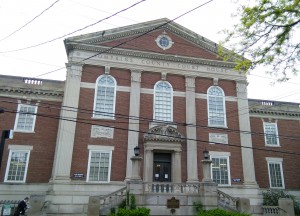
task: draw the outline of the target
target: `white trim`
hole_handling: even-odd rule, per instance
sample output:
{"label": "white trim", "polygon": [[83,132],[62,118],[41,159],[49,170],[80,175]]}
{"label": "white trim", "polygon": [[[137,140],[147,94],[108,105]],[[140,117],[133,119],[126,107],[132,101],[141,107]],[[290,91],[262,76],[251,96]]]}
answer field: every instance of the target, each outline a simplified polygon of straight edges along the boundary
{"label": "white trim", "polygon": [[[100,146],[105,148],[93,149],[95,150],[89,149],[89,151],[88,166],[86,182],[93,183],[109,183],[110,181],[111,170],[112,154],[112,150],[107,150],[106,151],[105,146]],[[95,152],[108,153],[109,155],[109,165],[108,172],[107,181],[90,181],[89,178],[90,168],[91,156],[93,152]],[[89,147],[92,147],[92,145],[89,145]],[[108,147],[107,145],[106,147]]]}
{"label": "white trim", "polygon": [[225,152],[213,151],[209,151],[209,155],[216,156],[223,156],[230,157],[231,156],[231,152]]}
{"label": "white trim", "polygon": [[266,161],[271,162],[283,162],[283,158],[278,158],[270,157],[266,157]]}
{"label": "white trim", "polygon": [[[17,112],[14,125],[14,132],[30,133],[34,133],[36,118],[37,111],[38,105],[38,104],[33,105],[29,104],[25,104],[19,103],[18,105]],[[33,107],[34,109],[34,114],[32,114],[33,118],[32,126],[31,130],[27,130],[17,129],[18,119],[19,121],[20,110],[22,106],[27,107]]]}
{"label": "white trim", "polygon": [[96,145],[88,145],[88,150],[92,150],[101,151],[101,150],[106,151],[112,151],[114,150],[114,146],[110,146]]}
{"label": "white trim", "polygon": [[[227,125],[226,108],[225,98],[225,94],[222,88],[218,86],[210,86],[207,91],[207,110],[208,122],[208,126],[211,127],[225,127],[226,129]],[[209,97],[211,96],[216,97],[220,97],[220,98],[222,97],[223,108],[224,118],[224,125],[218,125],[210,124],[210,118],[209,105],[210,107],[209,102]],[[210,89],[214,89],[212,88],[216,88],[218,89],[222,92],[222,96],[217,96],[209,95],[209,93]]]}
{"label": "white trim", "polygon": [[[30,156],[30,152],[32,151],[28,150],[10,150],[9,153],[9,157],[8,157],[6,169],[5,174],[4,182],[23,183],[25,183],[26,182],[28,167]],[[12,152],[21,152],[28,153],[25,167],[24,177],[22,181],[7,180],[8,176],[8,174],[10,166]],[[14,146],[17,147],[19,146]]]}
{"label": "white trim", "polygon": [[[285,185],[283,172],[283,168],[282,164],[283,160],[282,158],[278,158],[266,157],[268,169],[269,183],[270,188],[275,189],[285,189]],[[270,168],[270,164],[278,164],[280,166],[280,170],[282,185],[282,187],[272,187],[271,181]]]}
{"label": "white trim", "polygon": [[[99,76],[96,81],[95,85],[94,98],[93,113],[92,118],[97,119],[115,119],[115,114],[116,100],[116,96],[117,84],[116,80],[113,76],[105,74]],[[112,112],[112,116],[95,116],[96,107],[96,103],[98,88],[98,83],[101,78],[105,76],[107,76],[111,78],[114,82],[114,94]]]}
{"label": "white trim", "polygon": [[10,144],[9,146],[8,144],[8,149],[11,150],[31,150],[29,151],[33,150],[33,146],[25,145],[16,145]]}

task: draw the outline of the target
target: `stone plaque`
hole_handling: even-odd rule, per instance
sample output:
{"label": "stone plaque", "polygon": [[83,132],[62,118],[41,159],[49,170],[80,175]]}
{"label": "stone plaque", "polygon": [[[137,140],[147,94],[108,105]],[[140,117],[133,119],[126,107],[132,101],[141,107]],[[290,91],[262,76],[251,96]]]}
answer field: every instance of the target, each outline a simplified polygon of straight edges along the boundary
{"label": "stone plaque", "polygon": [[219,143],[224,144],[228,144],[228,136],[227,134],[213,133],[209,133],[209,140],[210,144],[218,143],[219,145]]}
{"label": "stone plaque", "polygon": [[102,137],[112,139],[113,137],[114,132],[114,128],[105,127],[103,126],[99,126],[93,125],[91,129],[91,137],[94,138],[98,138]]}
{"label": "stone plaque", "polygon": [[179,208],[180,203],[179,200],[175,199],[175,197],[171,197],[173,198],[167,200],[167,208],[173,208],[171,209],[178,208]]}

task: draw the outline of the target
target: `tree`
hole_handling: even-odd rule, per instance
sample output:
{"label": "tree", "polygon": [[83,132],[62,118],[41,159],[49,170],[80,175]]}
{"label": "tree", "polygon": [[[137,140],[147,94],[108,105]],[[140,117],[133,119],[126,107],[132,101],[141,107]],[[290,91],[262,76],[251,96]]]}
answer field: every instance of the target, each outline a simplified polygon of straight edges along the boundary
{"label": "tree", "polygon": [[[267,66],[271,69],[268,72],[274,75],[279,76],[279,80],[283,81],[288,80],[290,76],[298,73],[297,64],[299,69],[300,53],[300,0],[255,0],[253,5],[249,6],[251,2],[247,1],[248,5],[241,5],[236,15],[240,17],[238,24],[234,25],[232,30],[224,30],[226,37],[225,41],[219,47],[219,55],[226,60],[230,59],[235,61],[236,65],[235,69],[247,71],[255,68],[260,65]],[[224,45],[230,45],[230,51],[223,49]],[[243,57],[247,55],[252,60],[249,60]]]}

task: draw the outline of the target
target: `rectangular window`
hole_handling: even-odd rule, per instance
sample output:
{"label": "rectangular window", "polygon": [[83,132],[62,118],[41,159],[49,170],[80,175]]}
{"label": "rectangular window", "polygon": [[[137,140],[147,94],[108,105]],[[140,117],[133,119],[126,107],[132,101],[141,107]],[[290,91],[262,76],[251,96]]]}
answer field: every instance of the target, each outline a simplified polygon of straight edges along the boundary
{"label": "rectangular window", "polygon": [[18,112],[16,116],[16,118],[14,130],[20,132],[33,132],[34,130],[35,123],[37,110],[37,106],[21,104],[19,104],[18,107]]}
{"label": "rectangular window", "polygon": [[270,188],[284,189],[285,186],[284,185],[283,173],[282,164],[282,159],[273,160],[267,159],[268,165],[269,178]]}
{"label": "rectangular window", "polygon": [[217,156],[213,156],[211,157],[212,161],[212,177],[213,181],[219,185],[230,185],[229,176],[230,178],[229,165],[229,158],[226,156],[221,156],[215,157]]}
{"label": "rectangular window", "polygon": [[5,178],[5,182],[25,182],[27,173],[28,164],[30,152],[29,150],[10,150],[9,155],[6,171]]}
{"label": "rectangular window", "polygon": [[90,150],[89,157],[88,175],[87,181],[94,182],[109,182],[110,180],[111,159],[111,151]]}
{"label": "rectangular window", "polygon": [[278,132],[277,127],[277,123],[272,123],[264,122],[264,129],[265,141],[265,145],[275,146],[279,146]]}

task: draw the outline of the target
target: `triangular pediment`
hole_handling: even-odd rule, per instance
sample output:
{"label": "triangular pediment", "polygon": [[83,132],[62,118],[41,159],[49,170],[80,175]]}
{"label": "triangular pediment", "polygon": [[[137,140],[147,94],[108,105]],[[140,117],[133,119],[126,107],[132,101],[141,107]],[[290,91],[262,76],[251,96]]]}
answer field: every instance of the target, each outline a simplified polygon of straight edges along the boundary
{"label": "triangular pediment", "polygon": [[181,142],[183,141],[183,137],[178,131],[175,127],[170,126],[166,125],[158,125],[160,126],[156,126],[150,129],[149,130],[144,136],[144,140],[147,141],[152,141],[169,142]]}
{"label": "triangular pediment", "polygon": [[[144,57],[161,58],[166,58],[172,61],[177,61],[198,63],[197,60],[209,61],[211,65],[223,63],[223,66],[233,67],[233,62],[224,62],[218,58],[217,48],[217,44],[202,36],[168,19],[165,18],[156,20],[127,26],[78,36],[67,38],[65,42],[66,49],[68,54],[72,50],[85,50],[98,52],[117,53],[124,55],[131,55]],[[160,46],[157,40],[161,35],[165,35],[172,40],[168,42],[173,44],[172,46],[166,49]]]}

